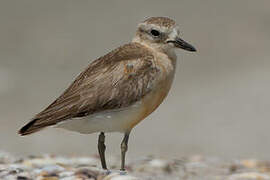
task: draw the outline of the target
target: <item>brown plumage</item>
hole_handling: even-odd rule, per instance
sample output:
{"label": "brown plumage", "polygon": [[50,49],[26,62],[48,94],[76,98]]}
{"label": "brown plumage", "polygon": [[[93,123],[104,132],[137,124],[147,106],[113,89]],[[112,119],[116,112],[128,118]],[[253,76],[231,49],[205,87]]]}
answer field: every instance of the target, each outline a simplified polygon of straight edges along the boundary
{"label": "brown plumage", "polygon": [[19,134],[26,135],[40,130],[45,127],[57,124],[58,122],[73,118],[85,116],[101,111],[127,107],[143,97],[151,90],[150,87],[154,77],[158,74],[158,69],[153,66],[151,59],[153,59],[152,53],[141,45],[137,43],[131,43],[120,47],[104,56],[94,61],[88,66],[86,70],[82,72],[63,94],[44,110],[35,116],[30,122],[20,129]]}

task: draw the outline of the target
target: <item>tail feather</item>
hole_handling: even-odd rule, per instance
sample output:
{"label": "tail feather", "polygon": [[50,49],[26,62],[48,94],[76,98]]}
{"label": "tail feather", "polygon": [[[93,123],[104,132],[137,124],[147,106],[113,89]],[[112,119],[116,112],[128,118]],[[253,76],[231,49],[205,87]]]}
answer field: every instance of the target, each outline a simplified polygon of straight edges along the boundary
{"label": "tail feather", "polygon": [[28,123],[19,130],[18,133],[19,134],[23,136],[26,135],[39,131],[44,128],[36,126],[35,125],[35,124],[38,119],[34,119]]}

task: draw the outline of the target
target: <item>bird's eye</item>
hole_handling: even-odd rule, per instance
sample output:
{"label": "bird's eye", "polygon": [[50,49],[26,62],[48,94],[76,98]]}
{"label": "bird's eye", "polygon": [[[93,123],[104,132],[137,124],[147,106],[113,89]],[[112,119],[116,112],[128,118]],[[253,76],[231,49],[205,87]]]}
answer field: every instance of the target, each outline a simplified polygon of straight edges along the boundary
{"label": "bird's eye", "polygon": [[151,34],[156,37],[158,37],[160,34],[160,32],[156,30],[152,29],[154,30],[151,30]]}

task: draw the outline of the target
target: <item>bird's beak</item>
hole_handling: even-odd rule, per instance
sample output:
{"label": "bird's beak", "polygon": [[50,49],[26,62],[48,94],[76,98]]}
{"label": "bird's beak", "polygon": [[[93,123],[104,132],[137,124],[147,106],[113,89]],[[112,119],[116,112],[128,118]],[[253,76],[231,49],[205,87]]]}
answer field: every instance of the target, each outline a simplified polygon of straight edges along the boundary
{"label": "bird's beak", "polygon": [[189,51],[195,52],[196,50],[193,46],[185,41],[178,37],[176,37],[175,40],[170,40],[166,42],[169,43],[173,43],[175,47],[183,49]]}

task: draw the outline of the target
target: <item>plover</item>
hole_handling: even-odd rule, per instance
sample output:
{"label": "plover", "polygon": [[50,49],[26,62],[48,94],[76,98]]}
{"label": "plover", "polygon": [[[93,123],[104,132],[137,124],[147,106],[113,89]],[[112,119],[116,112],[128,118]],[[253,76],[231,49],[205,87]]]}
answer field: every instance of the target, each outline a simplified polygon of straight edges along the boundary
{"label": "plover", "polygon": [[19,134],[26,135],[36,132],[46,127],[50,126],[74,131],[85,134],[100,132],[98,140],[98,151],[100,156],[102,168],[107,169],[105,157],[105,133],[110,132],[120,132],[125,134],[121,144],[121,170],[125,171],[125,157],[128,147],[129,135],[134,126],[151,114],[162,102],[167,95],[171,87],[174,77],[176,65],[176,59],[175,48],[179,48],[190,51],[197,51],[194,47],[180,38],[179,28],[173,19],[165,17],[151,17],[140,23],[139,24],[135,36],[131,42],[120,47],[99,58],[92,62],[58,98],[44,110],[38,114],[27,124],[19,130]]}

